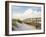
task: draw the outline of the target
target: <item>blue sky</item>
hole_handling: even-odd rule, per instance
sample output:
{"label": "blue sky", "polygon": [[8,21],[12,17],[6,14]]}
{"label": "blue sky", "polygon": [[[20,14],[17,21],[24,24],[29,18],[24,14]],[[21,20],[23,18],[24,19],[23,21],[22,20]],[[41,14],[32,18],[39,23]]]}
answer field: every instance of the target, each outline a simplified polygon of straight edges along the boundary
{"label": "blue sky", "polygon": [[39,11],[41,12],[41,7],[37,7],[31,6],[20,6],[12,5],[12,13],[16,13],[14,14],[19,13],[24,13],[27,9],[31,9],[34,13],[34,11],[40,12]]}

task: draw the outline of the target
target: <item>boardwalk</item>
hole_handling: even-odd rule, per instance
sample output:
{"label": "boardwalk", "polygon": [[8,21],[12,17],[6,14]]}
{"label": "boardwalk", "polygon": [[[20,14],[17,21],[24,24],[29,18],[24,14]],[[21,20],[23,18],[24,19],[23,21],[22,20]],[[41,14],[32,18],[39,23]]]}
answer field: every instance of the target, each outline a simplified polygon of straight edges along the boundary
{"label": "boardwalk", "polygon": [[34,26],[25,24],[23,23],[17,23],[17,24],[16,28],[15,26],[13,26],[14,30],[19,31],[28,30],[32,30],[36,29]]}

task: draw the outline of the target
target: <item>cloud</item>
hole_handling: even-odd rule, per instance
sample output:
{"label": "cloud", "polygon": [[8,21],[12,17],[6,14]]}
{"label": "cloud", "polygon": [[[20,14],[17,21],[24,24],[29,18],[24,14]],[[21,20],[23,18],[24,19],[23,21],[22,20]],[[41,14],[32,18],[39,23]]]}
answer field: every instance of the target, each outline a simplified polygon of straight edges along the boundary
{"label": "cloud", "polygon": [[17,14],[13,14],[13,18],[17,18],[15,19],[21,18],[21,14],[19,13],[15,13]]}
{"label": "cloud", "polygon": [[14,14],[13,14],[12,18],[14,19],[18,19],[23,20],[23,19],[22,15],[24,14],[18,13]]}
{"label": "cloud", "polygon": [[24,12],[23,17],[24,19],[29,18],[34,18],[42,16],[41,15],[41,13],[36,11],[30,10],[32,9],[28,9]]}
{"label": "cloud", "polygon": [[12,17],[14,18],[22,20],[28,18],[32,18],[41,17],[41,12],[34,11],[31,9],[27,9],[23,14],[19,13],[18,13]]}

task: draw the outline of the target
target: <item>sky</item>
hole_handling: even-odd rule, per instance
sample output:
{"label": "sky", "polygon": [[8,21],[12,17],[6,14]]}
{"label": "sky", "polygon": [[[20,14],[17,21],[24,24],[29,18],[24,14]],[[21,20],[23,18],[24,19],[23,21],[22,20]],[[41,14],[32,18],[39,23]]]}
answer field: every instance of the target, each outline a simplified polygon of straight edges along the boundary
{"label": "sky", "polygon": [[[35,7],[35,6],[16,6],[16,5],[12,5],[12,15],[14,19],[16,17],[16,18],[20,18],[21,17],[22,18],[23,17],[23,18],[26,18],[28,16],[28,17],[30,16],[30,17],[32,16],[33,17],[35,15],[35,16],[40,15],[41,12],[41,7]],[[30,15],[32,15],[30,16]]]}

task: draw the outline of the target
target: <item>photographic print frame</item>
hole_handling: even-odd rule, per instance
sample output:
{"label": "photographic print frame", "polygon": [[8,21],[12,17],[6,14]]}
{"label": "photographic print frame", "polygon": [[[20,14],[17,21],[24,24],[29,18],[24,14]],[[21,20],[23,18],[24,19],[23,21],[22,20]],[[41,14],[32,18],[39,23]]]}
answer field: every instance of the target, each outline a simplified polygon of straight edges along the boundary
{"label": "photographic print frame", "polygon": [[[5,34],[6,36],[15,36],[15,35],[32,35],[32,34],[44,34],[45,33],[45,4],[44,3],[37,3],[37,2],[20,2],[20,1],[7,1],[5,2]],[[37,4],[37,5],[43,5],[43,15],[44,15],[43,17],[44,17],[44,19],[41,20],[44,20],[43,23],[44,24],[43,26],[43,32],[42,31],[38,33],[37,31],[36,33],[31,33],[30,31],[21,31],[21,32],[20,31],[18,32],[19,31],[15,32],[15,33],[14,32],[13,33],[12,32],[10,32],[10,29],[9,28],[10,28],[9,22],[10,23],[9,20],[11,21],[9,18],[10,18],[10,16],[11,15],[9,11],[11,11],[11,9],[9,5],[11,3],[12,6],[12,3],[13,3],[13,5],[17,3],[22,3],[22,6],[23,4],[29,4],[30,7],[30,4],[33,4],[34,5],[34,4]],[[22,32],[24,32],[23,34]],[[28,34],[27,32],[29,32]],[[11,35],[10,33],[12,33]],[[27,6],[27,5],[26,5]],[[19,33],[20,32],[20,33]],[[26,33],[25,33],[26,32]],[[14,34],[13,34],[14,33]],[[16,34],[15,34],[16,33]]]}

